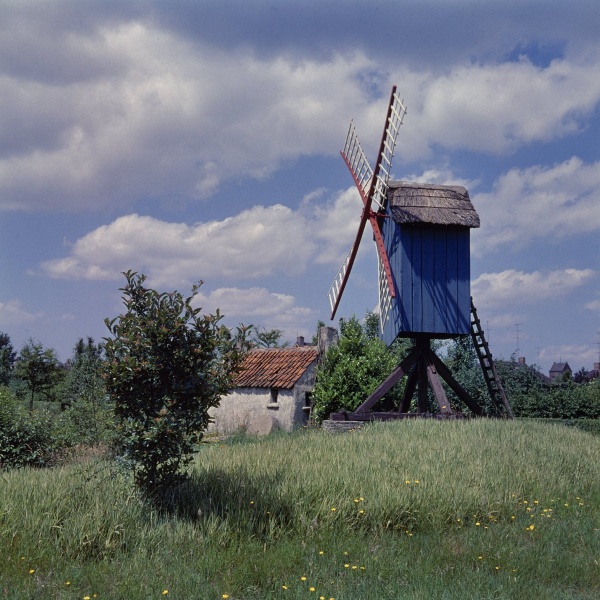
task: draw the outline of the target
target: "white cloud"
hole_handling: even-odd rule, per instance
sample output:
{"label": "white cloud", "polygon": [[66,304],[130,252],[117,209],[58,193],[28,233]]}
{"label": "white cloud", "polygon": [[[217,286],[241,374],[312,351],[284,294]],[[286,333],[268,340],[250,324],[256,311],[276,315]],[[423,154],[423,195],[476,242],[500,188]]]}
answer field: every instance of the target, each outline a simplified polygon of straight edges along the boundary
{"label": "white cloud", "polygon": [[[314,225],[311,234],[319,245],[319,252],[316,258],[317,264],[331,264],[335,266],[341,265],[355,240],[359,226],[363,205],[358,192],[354,186],[338,193],[332,200],[324,201],[320,199],[315,203],[315,198],[305,199],[301,208],[303,214],[309,215]],[[360,251],[366,251],[375,244],[370,243],[371,226],[367,224]]]}
{"label": "white cloud", "polygon": [[6,302],[0,302],[0,326],[14,325],[33,321],[40,317],[42,313],[34,314],[26,310],[22,305],[21,300],[10,300]]}
{"label": "white cloud", "polygon": [[480,184],[478,180],[470,180],[456,176],[449,167],[446,165],[429,168],[420,173],[415,173],[402,176],[403,180],[414,182],[442,185],[456,185],[465,187],[467,190],[471,190]]}
{"label": "white cloud", "polygon": [[[96,62],[105,65],[94,78],[81,78],[67,86],[7,76],[0,81],[0,91],[5,101],[3,112],[6,151],[0,161],[0,177],[4,209],[23,210],[36,208],[78,210],[167,195],[202,197],[211,194],[224,178],[246,176],[264,177],[278,167],[281,161],[307,154],[336,152],[346,123],[338,117],[367,102],[353,77],[370,63],[364,56],[338,57],[326,62],[307,61],[300,63],[290,57],[258,58],[251,53],[241,54],[191,43],[157,27],[134,22],[103,30],[88,38],[73,38],[71,51],[76,52],[79,44],[95,54]],[[15,124],[36,122],[27,132],[28,141],[12,149]],[[119,68],[111,67],[117,56]]]}
{"label": "white cloud", "polygon": [[205,309],[212,312],[218,308],[225,314],[229,316],[245,316],[262,318],[271,317],[275,314],[289,311],[294,309],[295,298],[288,294],[273,293],[262,287],[255,287],[242,289],[234,287],[218,288],[206,295],[201,293],[196,296],[195,305],[201,306]]}
{"label": "white cloud", "polygon": [[567,237],[600,230],[600,162],[587,164],[575,156],[561,163],[550,167],[537,166],[524,169],[512,169],[497,180],[491,193],[476,194],[473,200],[482,222],[481,230],[473,232],[473,251],[479,255],[510,244],[518,249],[531,244],[534,240],[555,237]]}
{"label": "white cloud", "polygon": [[598,361],[598,352],[592,345],[572,344],[565,344],[561,345],[553,345],[542,348],[539,354],[539,360],[548,362],[550,365],[554,362],[567,362],[575,374],[582,367],[588,370],[592,368],[594,363]]}
{"label": "white cloud", "polygon": [[[0,161],[1,208],[12,210],[85,210],[119,205],[129,211],[136,201],[148,198],[173,197],[188,199],[208,197],[225,178],[249,176],[266,177],[285,161],[307,155],[336,154],[350,116],[355,118],[362,139],[375,142],[379,139],[387,95],[374,94],[366,81],[375,80],[377,89],[397,81],[410,109],[400,136],[399,154],[413,160],[431,154],[431,147],[505,153],[532,141],[555,139],[581,129],[600,100],[597,59],[554,60],[544,69],[524,60],[499,64],[460,64],[443,74],[388,63],[383,71],[374,57],[359,52],[300,60],[292,54],[260,55],[235,47],[202,45],[150,21],[114,22],[83,34],[64,31],[54,43],[66,71],[62,81],[56,68],[51,69],[55,79],[47,79],[43,69],[26,77],[11,72],[0,80],[3,109],[0,119],[0,145],[5,149]],[[92,66],[89,72],[82,68],[83,56]],[[39,40],[32,40],[36,49],[39,58]],[[18,37],[12,44],[28,40]]]}
{"label": "white cloud", "polygon": [[277,273],[296,274],[303,273],[315,253],[315,244],[310,234],[310,223],[296,212],[280,204],[269,207],[257,206],[222,221],[214,221],[189,225],[182,223],[170,223],[151,217],[134,214],[121,217],[108,225],[100,227],[81,238],[73,246],[69,257],[42,262],[41,269],[47,276],[64,279],[115,279],[120,271],[131,269],[145,273],[154,285],[177,285],[200,279],[250,279],[270,276]]}
{"label": "white cloud", "polygon": [[484,273],[472,282],[472,293],[476,306],[500,308],[510,306],[511,309],[525,304],[541,302],[546,299],[564,295],[590,281],[597,273],[591,269],[565,269],[550,271],[535,271],[530,273],[514,270],[508,270],[497,273]]}
{"label": "white cloud", "polygon": [[213,312],[218,308],[229,321],[236,320],[261,326],[268,329],[275,328],[281,329],[293,338],[299,330],[302,333],[313,329],[318,317],[318,311],[307,307],[297,306],[295,298],[291,295],[272,292],[262,287],[241,288],[231,287],[216,289],[207,294],[199,293],[193,303],[208,312]]}
{"label": "white cloud", "polygon": [[399,80],[404,82],[402,92],[408,99],[409,113],[401,134],[400,153],[406,157],[423,157],[429,155],[432,145],[490,153],[506,153],[530,142],[557,139],[585,128],[586,119],[600,102],[600,80],[592,74],[599,68],[597,60],[583,60],[579,63],[566,59],[554,60],[545,68],[539,67],[524,59],[518,62],[460,65],[440,76],[430,72],[402,72]]}
{"label": "white cloud", "polygon": [[584,304],[584,308],[594,311],[600,311],[600,299],[596,299],[596,300],[591,301]]}

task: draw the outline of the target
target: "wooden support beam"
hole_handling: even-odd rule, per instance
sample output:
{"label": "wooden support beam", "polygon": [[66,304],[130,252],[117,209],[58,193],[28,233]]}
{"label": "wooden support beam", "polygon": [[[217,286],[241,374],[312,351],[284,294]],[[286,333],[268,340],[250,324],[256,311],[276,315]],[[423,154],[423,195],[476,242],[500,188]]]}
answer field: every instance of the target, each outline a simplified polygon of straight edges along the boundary
{"label": "wooden support beam", "polygon": [[[439,377],[444,380],[462,402],[476,415],[480,416],[484,414],[483,408],[476,403],[470,395],[454,378],[448,367],[440,359],[431,348],[431,338],[423,335],[416,338],[416,344],[412,351],[376,390],[354,412],[342,411],[330,415],[330,420],[349,420],[366,421],[400,419],[409,417],[430,416],[429,410],[428,389],[432,390],[440,411],[439,418],[458,418],[462,415],[453,411]],[[402,400],[397,410],[386,412],[372,412],[373,406],[406,374],[408,375]],[[417,410],[413,413],[409,413],[415,390],[417,394]]]}
{"label": "wooden support beam", "polygon": [[371,395],[357,408],[355,412],[365,412],[370,410],[404,375],[419,358],[421,351],[417,348],[415,348]]}
{"label": "wooden support beam", "polygon": [[475,414],[479,416],[483,415],[483,410],[472,398],[468,392],[455,380],[448,368],[432,351],[430,357],[438,372],[441,376],[455,393],[461,401],[465,403],[470,410]]}
{"label": "wooden support beam", "polygon": [[340,421],[359,421],[363,422],[378,421],[384,421],[419,418],[446,419],[462,419],[466,417],[460,413],[433,414],[431,413],[402,413],[393,411],[385,412],[363,412],[359,413],[346,412],[332,413],[329,420]]}
{"label": "wooden support beam", "polygon": [[443,387],[440,382],[437,372],[434,365],[431,363],[427,365],[427,373],[429,384],[434,394],[441,414],[445,415],[453,413],[447,398]]}
{"label": "wooden support beam", "polygon": [[399,408],[399,412],[405,413],[409,412],[413,395],[415,391],[417,383],[418,370],[414,364],[413,367],[408,376],[406,384],[403,398],[401,406]]}

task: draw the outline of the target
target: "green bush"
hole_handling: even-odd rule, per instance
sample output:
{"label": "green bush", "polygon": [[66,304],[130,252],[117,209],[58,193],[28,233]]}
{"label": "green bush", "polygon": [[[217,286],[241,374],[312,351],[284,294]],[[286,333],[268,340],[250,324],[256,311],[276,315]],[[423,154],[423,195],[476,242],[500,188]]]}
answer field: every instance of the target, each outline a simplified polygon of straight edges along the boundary
{"label": "green bush", "polygon": [[57,441],[61,447],[71,447],[80,445],[95,446],[102,444],[110,446],[114,444],[116,435],[116,420],[114,414],[114,405],[107,398],[98,402],[94,401],[82,400],[73,403],[58,416],[56,424]]}
{"label": "green bush", "polygon": [[600,381],[595,381],[590,383],[578,384],[572,382],[541,385],[524,393],[508,393],[515,417],[525,417],[559,419],[600,419]]}
{"label": "green bush", "polygon": [[[322,364],[317,370],[315,386],[313,396],[312,418],[317,422],[328,418],[330,413],[342,410],[353,411],[364,402],[391,373],[399,365],[407,350],[406,340],[400,340],[389,349],[377,336],[378,316],[368,313],[363,326],[354,316],[347,321],[340,320],[340,336],[338,344],[329,349]],[[391,410],[401,401],[404,383],[403,380],[396,385],[379,402],[373,410]]]}
{"label": "green bush", "polygon": [[144,287],[145,276],[128,271],[125,275],[128,284],[122,290],[126,312],[112,320],[105,319],[112,338],[105,341],[106,360],[103,366],[107,392],[115,403],[115,412],[118,420],[119,442],[124,457],[133,466],[135,483],[145,496],[155,498],[184,478],[184,467],[190,460],[209,422],[208,409],[219,404],[220,398],[233,387],[234,377],[241,365],[244,329],[238,329],[238,339],[234,339],[228,329],[220,325],[221,315],[201,315],[201,309],[191,306],[199,286],[194,286],[191,297],[183,298],[179,292],[161,293]]}
{"label": "green bush", "polygon": [[49,414],[44,411],[28,412],[10,392],[7,387],[1,387],[0,392],[0,468],[4,469],[28,466],[47,466],[53,462],[58,448],[55,427]]}

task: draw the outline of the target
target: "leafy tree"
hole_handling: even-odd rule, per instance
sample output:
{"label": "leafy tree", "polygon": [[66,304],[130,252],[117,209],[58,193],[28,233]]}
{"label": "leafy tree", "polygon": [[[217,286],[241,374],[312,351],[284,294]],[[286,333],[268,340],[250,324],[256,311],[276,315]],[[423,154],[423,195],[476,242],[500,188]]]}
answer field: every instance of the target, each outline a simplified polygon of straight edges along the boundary
{"label": "leafy tree", "polygon": [[321,328],[325,326],[325,322],[321,320],[318,320],[315,332],[312,336],[311,343],[314,346],[318,346],[319,340],[319,333],[321,329]]}
{"label": "leafy tree", "polygon": [[26,466],[47,466],[52,464],[57,449],[56,438],[52,420],[45,411],[28,412],[16,396],[12,394],[8,387],[0,386],[0,469],[18,468]]}
{"label": "leafy tree", "polygon": [[30,338],[21,351],[14,370],[14,375],[25,384],[29,392],[29,410],[33,411],[34,399],[38,393],[45,395],[47,399],[52,400],[58,384],[64,376],[64,370],[58,360],[54,349],[49,348],[45,349],[42,344]]}
{"label": "leafy tree", "polygon": [[[478,405],[484,407],[485,413],[494,414],[494,408],[490,406],[491,401],[479,362],[475,350],[471,336],[462,336],[453,339],[448,343],[446,356],[444,362],[449,369],[456,380],[465,390]],[[444,383],[448,396],[453,399],[456,398],[453,391]],[[461,403],[460,410],[465,412],[465,407]],[[458,405],[458,398],[455,400]]]}
{"label": "leafy tree", "polygon": [[100,370],[102,362],[102,346],[95,344],[93,338],[88,337],[86,343],[81,337],[74,347],[72,360],[68,363],[67,374],[61,392],[61,406],[65,407],[81,400],[91,401],[104,394],[104,386]]}
{"label": "leafy tree", "polygon": [[258,327],[253,329],[253,334],[251,340],[254,346],[261,348],[284,347],[288,346],[289,342],[280,343],[280,340],[284,332],[279,329],[266,330],[268,329]]}
{"label": "leafy tree", "polygon": [[106,340],[105,349],[106,359],[103,370],[107,390],[114,402],[120,429],[119,440],[125,457],[133,464],[135,484],[147,497],[155,497],[184,478],[182,470],[189,461],[209,421],[208,409],[219,404],[220,397],[232,389],[235,375],[239,370],[243,356],[245,328],[238,328],[237,337],[219,323],[222,318],[218,311],[213,315],[201,315],[201,308],[193,308],[192,302],[202,282],[192,288],[192,295],[185,299],[179,292],[163,293],[144,287],[145,276],[129,271],[124,274],[128,283],[122,290],[126,313],[105,322],[113,337]]}
{"label": "leafy tree", "polygon": [[6,386],[10,383],[12,369],[16,358],[16,353],[11,342],[10,338],[6,333],[0,332],[0,386]]}
{"label": "leafy tree", "polygon": [[[317,372],[313,397],[312,418],[318,422],[328,418],[329,413],[345,409],[353,412],[383,382],[398,365],[407,351],[407,342],[401,339],[389,349],[373,332],[373,321],[379,318],[368,313],[363,327],[355,316],[346,321],[340,319],[340,335],[338,344],[330,348]],[[389,410],[400,402],[403,389],[403,382],[397,385],[376,405],[375,410]]]}
{"label": "leafy tree", "polygon": [[68,371],[60,392],[61,409],[66,410],[65,419],[71,427],[73,437],[79,443],[96,444],[108,435],[110,427],[114,429],[112,415],[112,404],[108,400],[101,370],[103,359],[103,348],[101,344],[96,345],[92,337],[88,337],[86,342],[81,337],[74,348]]}
{"label": "leafy tree", "polygon": [[365,316],[363,327],[364,334],[370,339],[379,339],[380,323],[379,316],[377,313],[370,311]]}

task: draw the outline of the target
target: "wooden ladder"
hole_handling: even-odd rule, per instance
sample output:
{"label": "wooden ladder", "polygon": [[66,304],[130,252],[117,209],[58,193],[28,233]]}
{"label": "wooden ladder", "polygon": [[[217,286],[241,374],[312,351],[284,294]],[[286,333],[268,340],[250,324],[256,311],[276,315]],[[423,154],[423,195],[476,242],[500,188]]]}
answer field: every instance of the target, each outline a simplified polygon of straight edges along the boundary
{"label": "wooden ladder", "polygon": [[514,417],[494,364],[492,356],[473,302],[471,297],[471,335],[475,349],[492,402],[498,413],[504,412],[504,417],[512,419]]}

